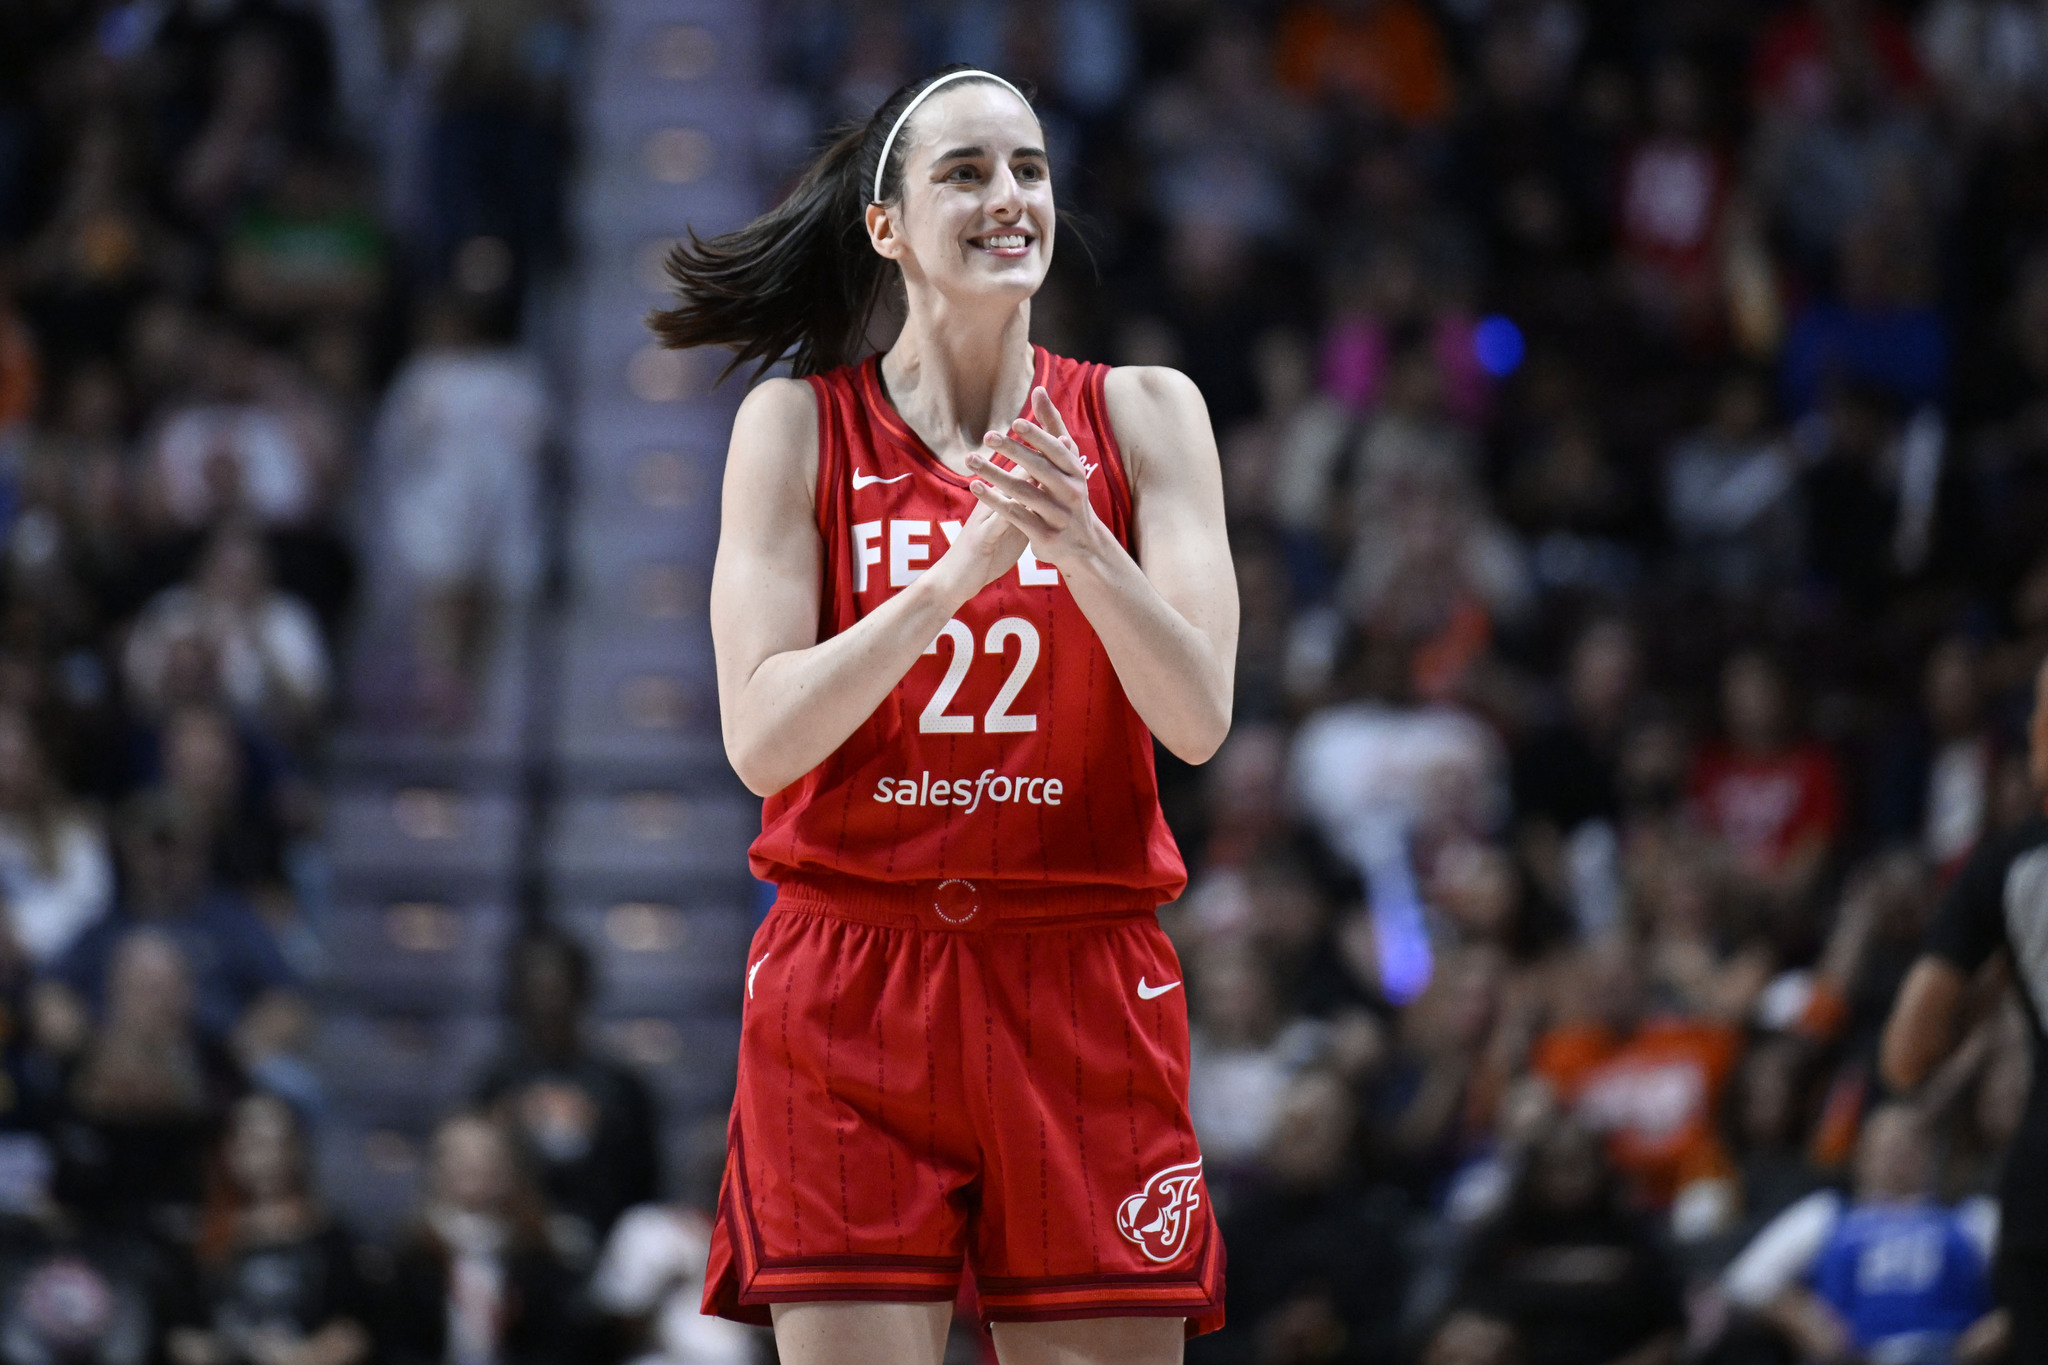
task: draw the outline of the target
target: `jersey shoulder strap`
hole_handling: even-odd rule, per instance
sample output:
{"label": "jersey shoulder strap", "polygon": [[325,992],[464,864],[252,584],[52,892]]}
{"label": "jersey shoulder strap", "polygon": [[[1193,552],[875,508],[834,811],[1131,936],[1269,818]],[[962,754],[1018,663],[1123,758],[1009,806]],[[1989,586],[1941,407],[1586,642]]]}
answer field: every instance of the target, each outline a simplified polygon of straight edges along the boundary
{"label": "jersey shoulder strap", "polygon": [[1109,412],[1105,386],[1111,367],[1101,363],[1083,362],[1041,351],[1047,390],[1065,420],[1071,434],[1087,433],[1093,440],[1095,459],[1100,463],[1110,498],[1110,521],[1112,529],[1134,555],[1137,551],[1133,514],[1134,500],[1130,477]]}
{"label": "jersey shoulder strap", "polygon": [[845,485],[853,453],[849,447],[860,438],[865,415],[859,380],[859,365],[844,366],[806,377],[816,397],[818,438],[816,508],[821,529],[828,530],[826,510],[835,501],[829,494]]}

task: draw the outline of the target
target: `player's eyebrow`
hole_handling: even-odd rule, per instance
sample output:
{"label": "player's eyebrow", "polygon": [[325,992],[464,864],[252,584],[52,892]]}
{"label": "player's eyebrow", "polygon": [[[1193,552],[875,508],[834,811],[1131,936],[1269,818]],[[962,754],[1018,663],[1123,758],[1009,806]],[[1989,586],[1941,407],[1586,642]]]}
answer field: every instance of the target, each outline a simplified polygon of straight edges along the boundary
{"label": "player's eyebrow", "polygon": [[[986,148],[976,145],[953,148],[939,154],[934,160],[944,162],[959,159],[978,159],[987,155]],[[1045,149],[1036,146],[1018,147],[1012,154],[1013,158],[1049,159]]]}

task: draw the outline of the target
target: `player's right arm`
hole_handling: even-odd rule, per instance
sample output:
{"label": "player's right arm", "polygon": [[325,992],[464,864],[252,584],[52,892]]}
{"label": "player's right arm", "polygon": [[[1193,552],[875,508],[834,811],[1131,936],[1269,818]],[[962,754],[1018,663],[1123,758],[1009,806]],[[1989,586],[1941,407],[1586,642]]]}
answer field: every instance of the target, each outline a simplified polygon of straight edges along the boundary
{"label": "player's right arm", "polygon": [[1022,534],[978,506],[959,537],[932,568],[850,628],[826,640],[818,640],[824,555],[814,511],[819,419],[811,385],[800,380],[766,381],[747,396],[735,420],[722,492],[722,521],[710,601],[723,739],[729,761],[748,788],[762,797],[783,789],[829,757],[875,710],[964,603],[1015,563],[1026,543]]}

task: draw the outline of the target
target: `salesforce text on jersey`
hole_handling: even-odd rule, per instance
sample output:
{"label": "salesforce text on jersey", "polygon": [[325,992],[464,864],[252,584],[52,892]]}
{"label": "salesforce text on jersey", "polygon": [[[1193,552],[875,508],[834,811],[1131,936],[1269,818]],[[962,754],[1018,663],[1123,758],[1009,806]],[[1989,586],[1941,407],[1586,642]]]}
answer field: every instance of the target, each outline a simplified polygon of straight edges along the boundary
{"label": "salesforce text on jersey", "polygon": [[1060,806],[1064,785],[1060,778],[997,776],[991,768],[972,781],[966,778],[933,780],[927,770],[917,778],[879,778],[874,798],[876,802],[923,806],[960,806],[970,815],[986,800],[995,804],[1015,803]]}

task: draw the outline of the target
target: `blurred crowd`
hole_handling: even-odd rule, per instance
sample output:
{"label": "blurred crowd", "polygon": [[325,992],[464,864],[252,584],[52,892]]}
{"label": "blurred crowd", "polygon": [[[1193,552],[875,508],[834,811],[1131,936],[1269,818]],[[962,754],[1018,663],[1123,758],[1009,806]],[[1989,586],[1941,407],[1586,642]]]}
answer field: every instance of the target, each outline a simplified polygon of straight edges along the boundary
{"label": "blurred crowd", "polygon": [[[2024,726],[2048,617],[2048,7],[2035,0],[1245,0],[776,0],[767,7],[762,173],[786,178],[828,127],[940,61],[968,60],[1034,83],[1068,223],[1033,329],[1062,354],[1182,367],[1200,383],[1220,437],[1244,619],[1235,733],[1212,765],[1161,771],[1193,883],[1163,915],[1183,954],[1196,1041],[1191,1097],[1231,1258],[1228,1329],[1190,1344],[1190,1361],[1571,1365],[1998,1359],[1987,1266],[1995,1172],[2028,1085],[2024,1023],[1993,981],[1960,1050],[1920,1094],[1888,1097],[1875,1073],[1876,1036],[1941,889],[1980,838],[2037,814]],[[329,1209],[308,1153],[323,1097],[305,1045],[320,962],[320,752],[337,718],[457,730],[473,719],[495,629],[538,574],[534,496],[553,414],[527,336],[561,266],[570,78],[585,14],[569,0],[7,0],[0,13],[0,1363],[743,1361],[759,1343],[694,1315],[703,1216],[662,1202],[646,1087],[583,1040],[590,968],[575,942],[536,929],[511,952],[506,1045],[434,1138],[417,1215],[389,1245],[363,1245]],[[1881,1305],[1839,1267],[1860,1237],[1896,1252]]]}
{"label": "blurred crowd", "polygon": [[[2048,7],[2033,0],[1050,0],[1046,3],[780,0],[769,51],[779,91],[763,124],[772,172],[785,175],[822,130],[942,60],[969,61],[1034,84],[1064,214],[1052,280],[1033,305],[1037,340],[1084,359],[1176,365],[1198,380],[1219,436],[1244,618],[1234,735],[1205,770],[1161,764],[1192,885],[1164,915],[1184,957],[1195,1036],[1192,1104],[1230,1254],[1229,1328],[1190,1343],[1190,1361],[1640,1365],[1677,1360],[1992,1360],[2002,1335],[1986,1282],[1994,1173],[2028,1087],[2023,1023],[1993,988],[1957,1058],[1909,1105],[1882,1092],[1875,1039],[1938,895],[1975,843],[2040,811],[2026,766],[2025,721],[2048,624]],[[1833,1267],[1876,1218],[1896,1276],[1886,1315]],[[1925,1211],[1919,1223],[1863,1216],[1866,1206]]]}
{"label": "blurred crowd", "polygon": [[0,1361],[10,1365],[549,1365],[566,1360],[745,1360],[750,1338],[697,1320],[690,1292],[708,1234],[701,1216],[661,1203],[653,1102],[638,1077],[586,1047],[580,1019],[594,987],[579,943],[536,928],[511,949],[503,1047],[433,1134],[414,1216],[381,1246],[358,1239],[319,1186],[312,1144],[326,1101],[309,1053],[329,891],[318,846],[324,740],[339,722],[460,734],[474,718],[493,631],[531,586],[541,557],[534,500],[553,410],[531,342],[561,279],[570,75],[586,17],[571,0],[8,0],[0,6]]}

